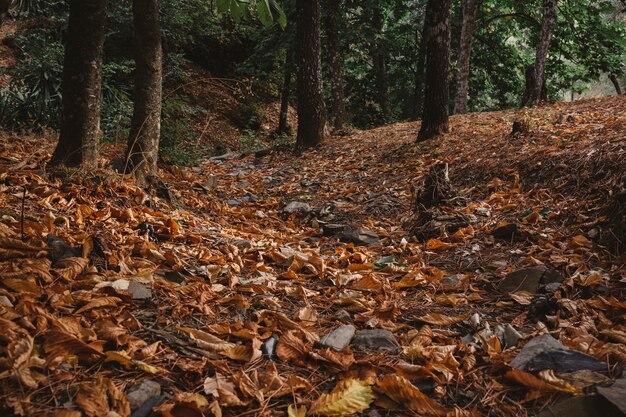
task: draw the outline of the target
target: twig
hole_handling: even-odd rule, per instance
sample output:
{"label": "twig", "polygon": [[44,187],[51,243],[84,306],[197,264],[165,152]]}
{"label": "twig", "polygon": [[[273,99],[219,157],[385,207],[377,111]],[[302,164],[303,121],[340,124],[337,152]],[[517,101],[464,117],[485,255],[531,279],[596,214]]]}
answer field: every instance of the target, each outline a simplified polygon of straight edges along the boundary
{"label": "twig", "polygon": [[23,193],[21,205],[21,218],[20,222],[21,236],[21,240],[25,242],[24,229],[24,222],[25,202],[26,195],[27,189],[25,184],[23,187]]}

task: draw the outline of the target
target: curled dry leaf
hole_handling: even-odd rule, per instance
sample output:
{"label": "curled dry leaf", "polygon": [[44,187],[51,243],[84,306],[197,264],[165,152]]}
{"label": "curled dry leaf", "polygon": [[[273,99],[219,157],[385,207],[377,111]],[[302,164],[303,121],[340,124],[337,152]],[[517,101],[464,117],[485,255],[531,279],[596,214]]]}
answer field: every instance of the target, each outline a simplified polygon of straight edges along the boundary
{"label": "curled dry leaf", "polygon": [[345,416],[361,412],[367,409],[374,400],[373,392],[369,384],[364,381],[357,379],[346,379],[340,381],[329,394],[322,394],[311,406],[310,413],[325,416]]}
{"label": "curled dry leaf", "polygon": [[387,375],[376,383],[377,390],[399,405],[420,414],[430,416],[445,416],[446,412],[445,408],[437,402],[424,394],[407,379],[397,375]]}

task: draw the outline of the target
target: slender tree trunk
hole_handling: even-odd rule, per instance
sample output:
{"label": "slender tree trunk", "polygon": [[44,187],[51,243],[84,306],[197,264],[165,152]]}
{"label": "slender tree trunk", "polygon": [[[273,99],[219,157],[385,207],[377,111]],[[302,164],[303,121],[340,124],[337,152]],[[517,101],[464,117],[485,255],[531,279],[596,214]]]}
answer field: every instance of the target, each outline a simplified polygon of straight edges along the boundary
{"label": "slender tree trunk", "polygon": [[332,105],[333,125],[336,131],[342,130],[346,121],[346,114],[343,83],[342,58],[340,40],[340,24],[342,0],[327,0],[328,14],[326,29],[327,31],[329,54],[329,67],[331,82]]}
{"label": "slender tree trunk", "polygon": [[549,48],[553,33],[556,27],[557,13],[557,0],[543,0],[543,19],[541,33],[539,43],[537,47],[534,67],[533,72],[533,77],[527,77],[527,80],[532,82],[531,86],[527,86],[528,95],[523,98],[522,107],[533,106],[538,105],[543,96],[547,96],[547,90],[545,93],[542,91],[545,87],[545,64]]}
{"label": "slender tree trunk", "polygon": [[372,54],[374,71],[378,96],[377,100],[381,108],[383,118],[385,122],[390,121],[393,117],[389,96],[389,80],[388,76],[386,52],[382,40],[384,25],[384,20],[382,10],[378,0],[370,0],[371,16],[371,24],[374,31],[374,40],[372,44]]}
{"label": "slender tree trunk", "polygon": [[281,103],[278,128],[276,133],[280,135],[283,134],[291,134],[291,126],[289,125],[288,116],[289,107],[291,92],[291,87],[293,71],[293,66],[291,60],[292,51],[288,51],[286,57],[283,72],[284,70],[283,84],[281,94]]}
{"label": "slender tree trunk", "polygon": [[612,82],[618,96],[622,94],[622,90],[620,86],[620,84],[618,78],[615,74],[609,74],[609,78],[611,82]]}
{"label": "slender tree trunk", "polygon": [[440,134],[449,132],[449,93],[450,53],[450,38],[451,34],[450,15],[451,0],[429,0],[427,4],[426,23],[428,27],[426,45],[427,49],[426,56],[426,85],[422,125],[417,140],[420,141],[427,140]]}
{"label": "slender tree trunk", "polygon": [[158,0],[133,0],[133,15],[136,49],[135,53],[136,71],[135,75],[134,106],[127,151],[127,172],[133,172],[138,180],[143,181],[156,174],[160,133],[162,92],[162,51]]}
{"label": "slender tree trunk", "polygon": [[296,153],[320,144],[323,140],[326,120],[326,110],[324,102],[322,82],[321,57],[320,16],[321,15],[320,0],[296,0],[297,18],[298,68],[297,86],[298,102],[298,127],[296,143]]}
{"label": "slender tree trunk", "polygon": [[425,17],[421,30],[416,30],[416,43],[418,47],[415,74],[414,106],[414,115],[415,119],[419,119],[422,115],[423,110],[424,92],[424,82],[426,58],[426,53],[427,23],[427,17]]}
{"label": "slender tree trunk", "polygon": [[455,114],[462,114],[467,113],[469,72],[470,70],[470,62],[475,26],[476,17],[481,1],[479,0],[463,0],[462,10],[463,18],[459,45],[459,49],[457,65],[456,84],[455,109]]}
{"label": "slender tree trunk", "polygon": [[50,161],[49,165],[83,166],[87,168],[94,168],[98,166],[99,147],[100,113],[101,69],[106,20],[106,12],[108,0],[71,0],[65,50],[62,85],[63,92],[59,141]]}

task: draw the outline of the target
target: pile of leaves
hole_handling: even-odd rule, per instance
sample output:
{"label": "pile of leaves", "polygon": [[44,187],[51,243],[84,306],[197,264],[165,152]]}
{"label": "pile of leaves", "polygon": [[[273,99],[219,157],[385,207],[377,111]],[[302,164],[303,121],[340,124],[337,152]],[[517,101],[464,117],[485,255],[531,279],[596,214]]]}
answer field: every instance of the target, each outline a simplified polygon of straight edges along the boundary
{"label": "pile of leaves", "polygon": [[[329,140],[324,146],[299,158],[289,154],[210,160],[195,168],[162,167],[163,183],[148,192],[112,171],[45,171],[51,148],[36,138],[0,138],[0,404],[4,414],[76,417],[148,415],[179,416],[431,415],[435,416],[528,415],[617,380],[626,361],[625,257],[605,240],[614,225],[606,214],[624,191],[626,96],[528,110],[454,116],[451,134],[419,147],[413,143],[420,123],[399,124]],[[548,333],[566,348],[604,363],[602,371],[575,375],[512,366],[524,345]],[[441,224],[439,234],[423,239],[410,234],[419,214],[411,211],[422,180],[432,165],[448,162],[455,198],[428,209]],[[512,273],[534,268],[561,278],[534,291],[504,288]],[[511,123],[524,117],[531,128],[524,136],[510,134]],[[325,335],[339,331],[352,332],[343,346],[334,346]],[[467,224],[450,229],[447,220],[463,218]],[[516,339],[504,337],[499,329],[513,329]]]}

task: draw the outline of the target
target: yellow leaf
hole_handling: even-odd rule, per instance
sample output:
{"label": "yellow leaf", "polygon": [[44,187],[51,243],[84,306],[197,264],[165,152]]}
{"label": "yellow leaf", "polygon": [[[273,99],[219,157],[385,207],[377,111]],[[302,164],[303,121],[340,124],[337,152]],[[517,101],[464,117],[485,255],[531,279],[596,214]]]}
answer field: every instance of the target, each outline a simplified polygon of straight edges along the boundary
{"label": "yellow leaf", "polygon": [[340,381],[329,394],[324,393],[313,404],[310,411],[312,414],[316,414],[324,416],[343,416],[358,413],[367,409],[374,400],[373,392],[370,386],[364,381],[351,378]]}
{"label": "yellow leaf", "polygon": [[292,404],[288,406],[288,417],[305,417],[306,415],[307,410],[306,406],[297,407]]}
{"label": "yellow leaf", "polygon": [[450,326],[458,323],[468,319],[469,314],[457,316],[449,316],[438,313],[430,313],[421,317],[417,318],[417,320],[433,325],[446,326]]}

